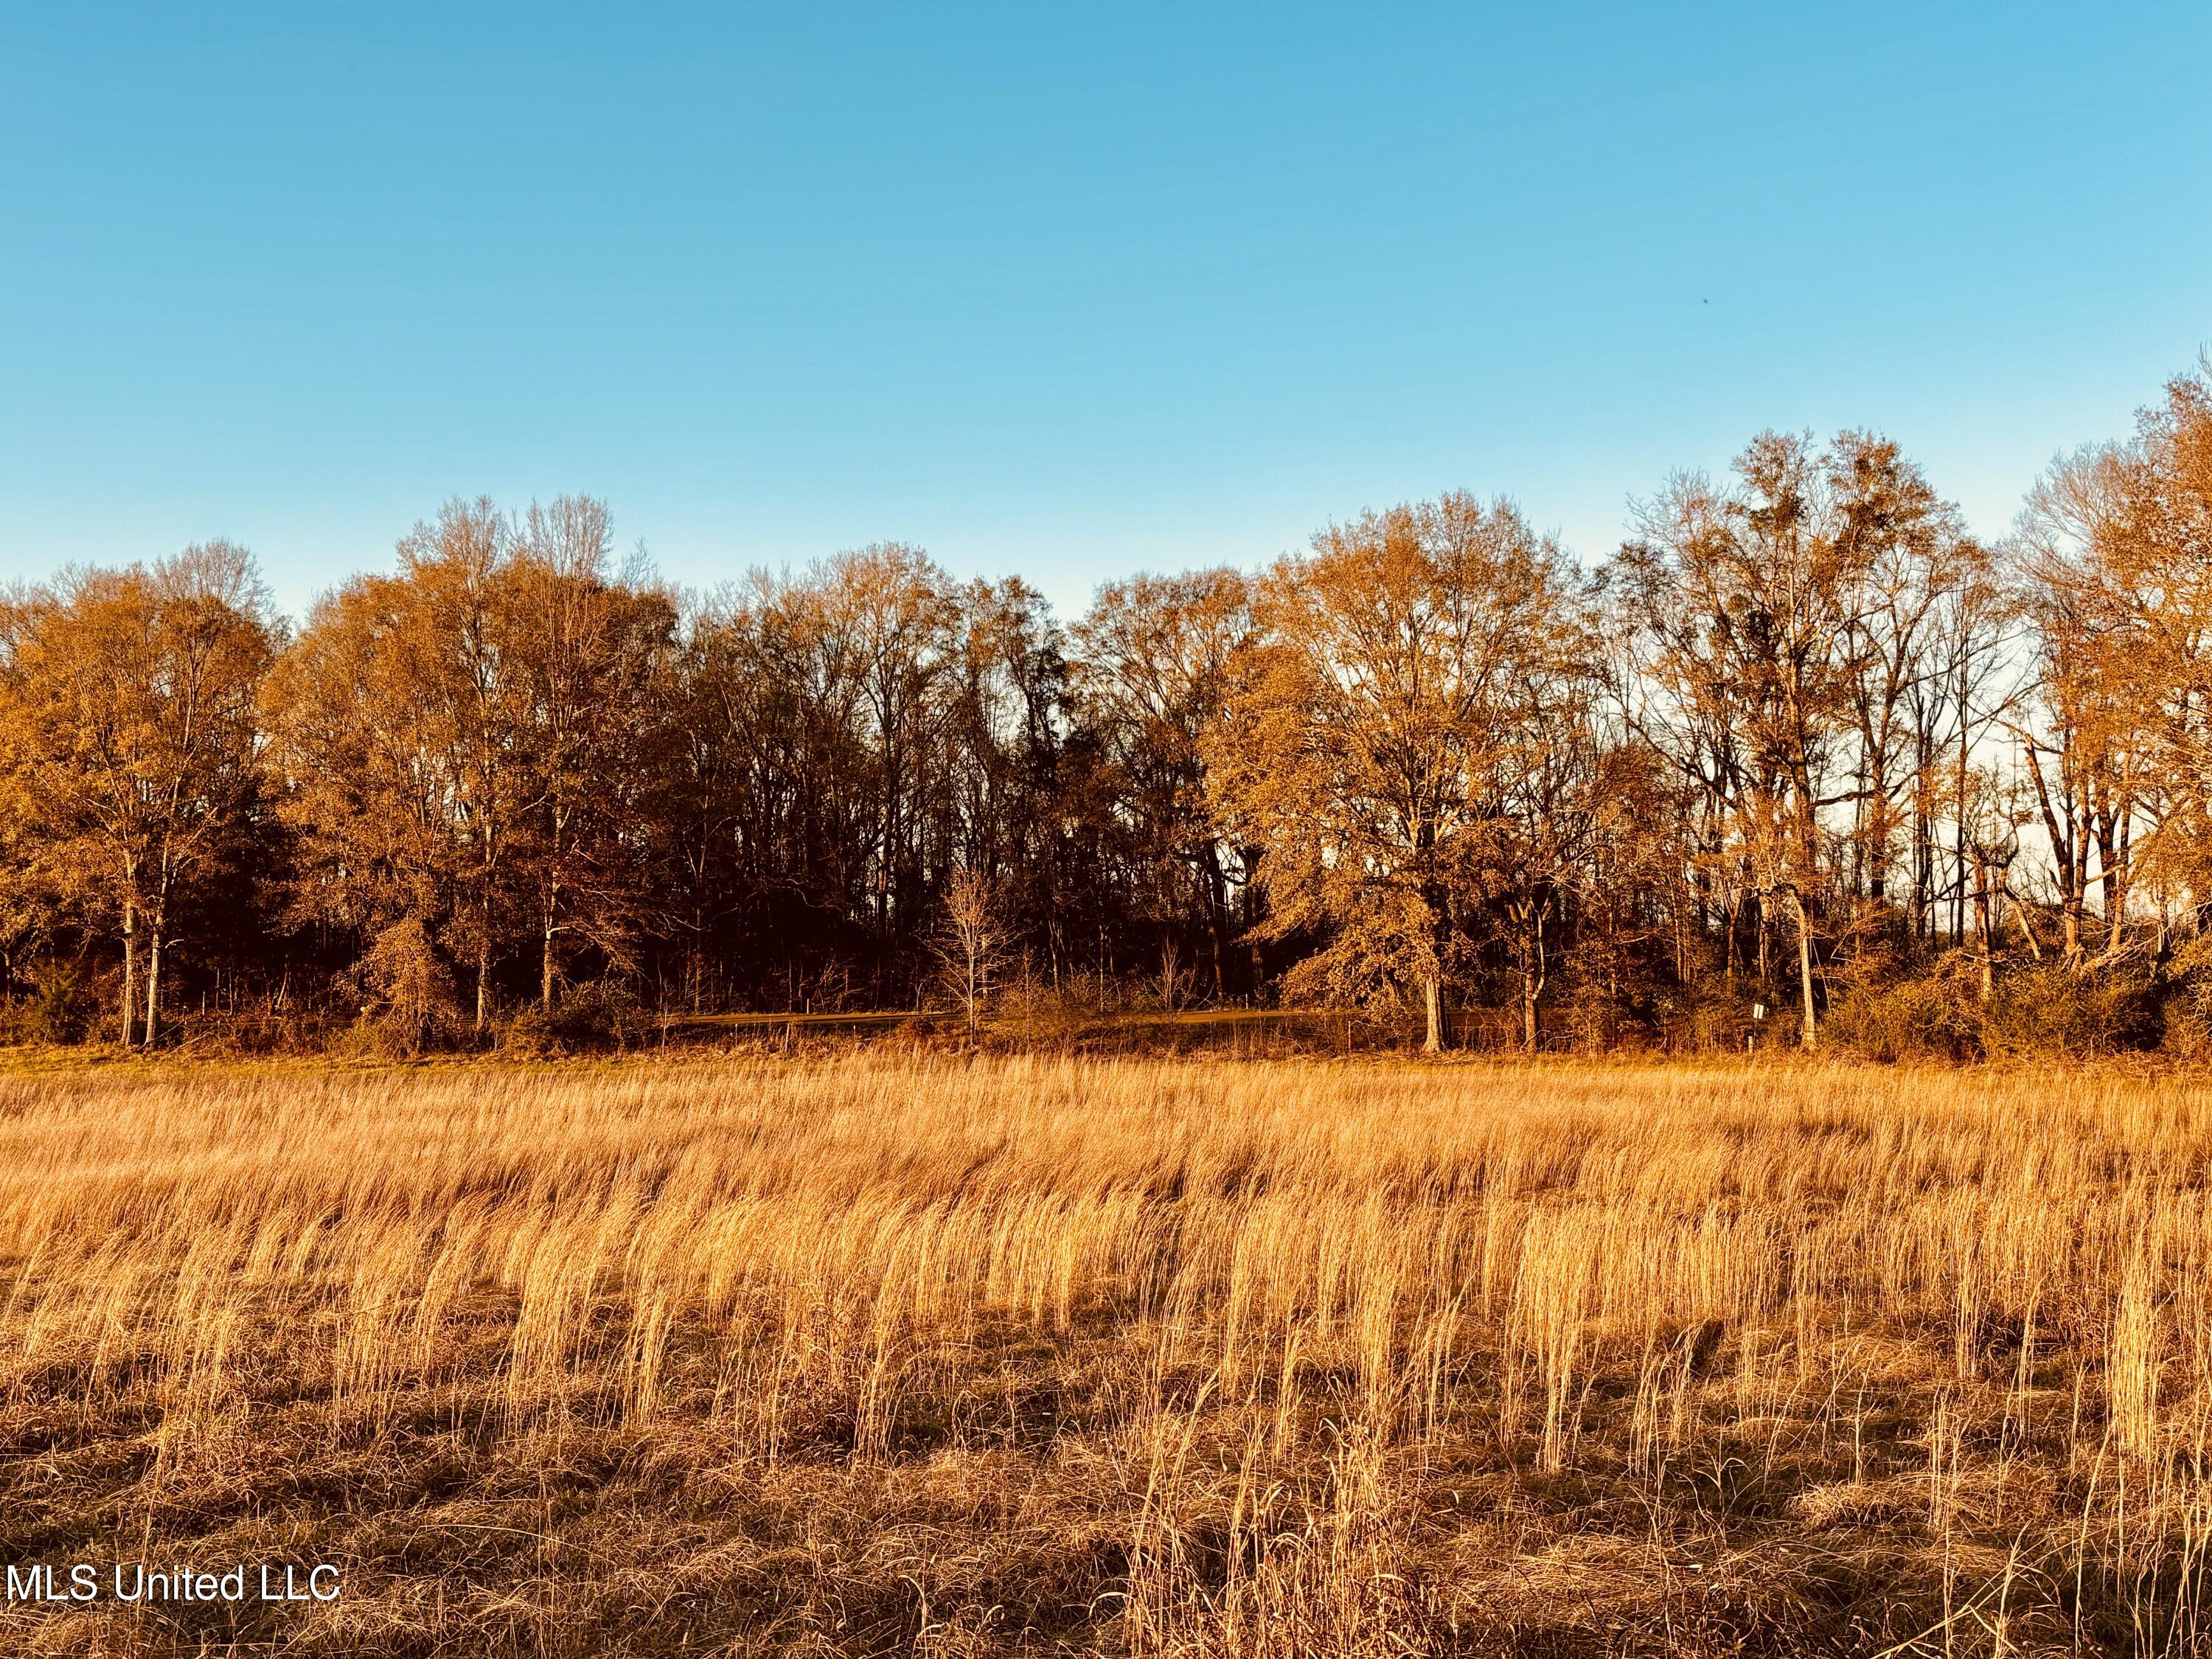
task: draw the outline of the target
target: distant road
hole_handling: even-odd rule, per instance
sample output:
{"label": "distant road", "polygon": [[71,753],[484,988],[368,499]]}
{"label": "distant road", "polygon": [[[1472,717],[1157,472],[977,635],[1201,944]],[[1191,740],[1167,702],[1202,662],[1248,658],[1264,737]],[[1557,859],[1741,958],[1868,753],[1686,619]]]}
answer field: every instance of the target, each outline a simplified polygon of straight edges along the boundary
{"label": "distant road", "polygon": [[[888,1027],[920,1019],[957,1020],[957,1013],[941,1011],[927,1013],[902,1010],[836,1012],[748,1012],[684,1014],[669,1017],[664,1023],[672,1029],[700,1027],[735,1028],[803,1026]],[[1050,1017],[1053,1024],[1134,1025],[1209,1026],[1300,1020],[1325,1020],[1353,1017],[1336,1011],[1306,1009],[1204,1009],[1170,1012],[1103,1013],[1068,1017]],[[994,1022],[1001,1024],[1018,1023],[1018,1016]]]}

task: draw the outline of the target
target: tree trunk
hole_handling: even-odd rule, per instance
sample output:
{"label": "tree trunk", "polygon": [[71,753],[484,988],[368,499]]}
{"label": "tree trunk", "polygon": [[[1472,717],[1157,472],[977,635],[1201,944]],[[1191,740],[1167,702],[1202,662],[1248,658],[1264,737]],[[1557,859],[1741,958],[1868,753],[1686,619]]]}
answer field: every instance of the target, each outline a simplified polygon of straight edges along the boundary
{"label": "tree trunk", "polygon": [[1915,833],[1915,882],[1913,908],[1913,933],[1916,939],[1926,939],[1933,937],[1935,906],[1934,888],[1935,849],[1933,821],[1926,813],[1917,810]]}
{"label": "tree trunk", "polygon": [[1990,885],[1988,869],[1978,857],[1975,866],[1974,919],[1979,971],[1978,1000],[1986,1005],[1992,1000],[1994,940]]}
{"label": "tree trunk", "polygon": [[486,1030],[488,1020],[489,975],[489,952],[488,945],[480,945],[477,959],[474,1029],[477,1035],[480,1037]]}
{"label": "tree trunk", "polygon": [[1972,658],[1967,641],[1962,638],[1957,692],[1960,731],[1955,775],[1956,798],[1960,807],[1955,834],[1955,848],[1958,885],[1953,905],[1953,941],[1954,947],[1964,945],[1966,921],[1967,872],[1967,838],[1966,804],[1967,800],[1972,730],[1969,674]]}
{"label": "tree trunk", "polygon": [[1425,1021],[1425,1052],[1433,1054],[1440,1052],[1443,1045],[1443,996],[1440,978],[1432,975],[1424,980],[1423,989]]}
{"label": "tree trunk", "polygon": [[550,905],[544,921],[542,942],[541,994],[541,1007],[550,1014],[554,1006],[555,985],[555,938],[556,926],[552,911]]}
{"label": "tree trunk", "polygon": [[[555,938],[558,924],[560,883],[556,874],[550,882],[545,893],[543,914],[541,985],[541,1006],[550,1014],[554,1006],[556,982]],[[558,858],[562,843],[560,829],[567,816],[563,813],[556,816],[553,843],[555,857]]]}
{"label": "tree trunk", "polygon": [[143,1047],[150,1051],[159,1044],[161,976],[163,953],[165,905],[149,919]]}
{"label": "tree trunk", "polygon": [[120,1018],[120,1036],[123,1045],[126,1049],[133,1047],[137,1024],[137,918],[136,905],[128,900],[124,903],[122,932],[123,963]]}
{"label": "tree trunk", "polygon": [[1539,1000],[1547,976],[1543,936],[1545,909],[1531,907],[1534,913],[1527,923],[1523,946],[1522,1013],[1524,1051],[1534,1054],[1538,1047],[1539,1026]]}
{"label": "tree trunk", "polygon": [[1202,868],[1216,1006],[1221,1006],[1226,1000],[1225,960],[1227,956],[1226,917],[1228,904],[1225,884],[1217,849],[1209,843],[1203,850]]}
{"label": "tree trunk", "polygon": [[1808,1051],[1815,1047],[1816,1024],[1812,953],[1810,943],[1809,920],[1802,894],[1792,888],[1792,900],[1797,922],[1799,973],[1802,1000],[1801,1047]]}

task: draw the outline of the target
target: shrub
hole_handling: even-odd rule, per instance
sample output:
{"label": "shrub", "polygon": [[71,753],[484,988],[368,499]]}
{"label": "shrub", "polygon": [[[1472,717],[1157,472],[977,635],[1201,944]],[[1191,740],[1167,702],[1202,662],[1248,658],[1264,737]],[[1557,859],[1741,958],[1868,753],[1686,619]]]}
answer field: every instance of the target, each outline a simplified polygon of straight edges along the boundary
{"label": "shrub", "polygon": [[1748,1002],[1726,994],[1723,986],[1709,981],[1670,988],[1655,996],[1644,1018],[1662,1049],[1671,1054],[1743,1053],[1760,1025],[1752,1018]]}
{"label": "shrub", "polygon": [[525,1056],[618,1051],[646,1046],[653,1032],[649,1018],[635,997],[618,988],[599,983],[573,988],[550,1009],[534,1003],[518,1011],[506,1023],[501,1045],[506,1051]]}
{"label": "shrub", "polygon": [[2091,1057],[2155,1046],[2161,1032],[2160,1014],[2146,981],[2134,975],[2076,971],[2054,963],[2024,965],[2001,974],[1986,1004],[1980,1000],[1979,965],[1968,953],[1950,951],[1928,972],[1854,988],[1838,1000],[1822,1031],[1825,1042],[1882,1061]]}
{"label": "shrub", "polygon": [[2212,1062],[2212,941],[2201,935],[2185,943],[2167,966],[2166,993],[2161,1009],[2161,1047],[2179,1059],[2195,1064]]}
{"label": "shrub", "polygon": [[2089,1056],[2155,1046],[2160,1019],[2147,982],[2131,975],[2100,975],[2072,970],[2053,963],[2015,969],[2002,977],[1981,1021],[1983,1051],[1993,1058],[2021,1058],[2047,1055]]}
{"label": "shrub", "polygon": [[1945,956],[1930,972],[1882,984],[1856,987],[1836,1001],[1821,1036],[1826,1042],[1886,1063],[1917,1060],[1970,1060],[1984,1054],[1984,1011],[1979,1001],[1978,966],[1960,952]]}
{"label": "shrub", "polygon": [[410,917],[385,929],[376,938],[354,969],[353,980],[361,997],[364,1030],[354,1039],[355,1045],[376,1053],[393,1049],[412,1055],[453,1036],[457,1029],[457,1007],[451,975],[428,932],[420,921]]}
{"label": "shrub", "polygon": [[15,1042],[44,1045],[75,1043],[83,1036],[82,973],[75,963],[49,958],[36,964],[30,976],[31,995],[16,1001],[9,1012],[8,1035]]}

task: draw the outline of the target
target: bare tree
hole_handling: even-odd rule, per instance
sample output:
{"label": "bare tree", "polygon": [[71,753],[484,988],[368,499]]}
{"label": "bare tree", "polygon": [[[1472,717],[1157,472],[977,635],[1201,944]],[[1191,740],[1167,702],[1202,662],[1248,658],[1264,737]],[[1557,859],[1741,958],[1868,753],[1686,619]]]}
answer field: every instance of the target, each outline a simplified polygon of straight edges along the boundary
{"label": "bare tree", "polygon": [[[1843,805],[1855,808],[1863,866],[1887,862],[1894,708],[1911,675],[1912,639],[1931,600],[1900,596],[1928,578],[1880,580],[1922,539],[1931,549],[1948,539],[1947,514],[1881,440],[1845,433],[1824,453],[1798,436],[1764,434],[1737,459],[1735,485],[1719,489],[1700,475],[1682,475],[1638,513],[1639,533],[1616,561],[1614,574],[1644,647],[1626,704],[1632,726],[1711,796],[1715,854],[1757,896],[1759,962],[1765,971],[1770,906],[1782,908],[1795,932],[1801,1044],[1814,1046],[1817,1025],[1814,949],[1816,914],[1831,889],[1823,815]],[[1882,646],[1896,653],[1884,670],[1869,674],[1869,658]],[[1900,536],[1900,525],[1916,515],[1923,521],[1913,537]],[[1854,760],[1846,751],[1855,735],[1868,744]]]}
{"label": "bare tree", "polygon": [[1178,922],[1194,909],[1201,920],[1216,997],[1228,994],[1231,885],[1245,874],[1245,851],[1224,842],[1206,799],[1206,746],[1222,715],[1237,656],[1253,636],[1250,585],[1240,573],[1217,568],[1169,576],[1143,575],[1103,586],[1073,634],[1081,655],[1076,672],[1084,730],[1097,739],[1112,771],[1114,798],[1128,819],[1142,905],[1158,921],[1162,954],[1182,955]]}
{"label": "bare tree", "polygon": [[947,884],[944,898],[944,913],[935,945],[945,982],[963,1006],[968,1032],[976,1032],[993,976],[1006,961],[1008,934],[1001,919],[995,883],[979,871],[964,869],[956,873]]}

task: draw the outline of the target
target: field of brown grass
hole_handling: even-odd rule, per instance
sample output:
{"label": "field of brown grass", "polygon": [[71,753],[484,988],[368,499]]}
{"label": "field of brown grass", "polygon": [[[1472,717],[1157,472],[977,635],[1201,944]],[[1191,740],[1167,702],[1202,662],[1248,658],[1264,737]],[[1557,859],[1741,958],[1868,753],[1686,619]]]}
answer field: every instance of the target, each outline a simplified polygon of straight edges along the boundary
{"label": "field of brown grass", "polygon": [[133,1064],[0,1073],[0,1563],[74,1565],[337,1566],[331,1601],[0,1602],[0,1650],[11,1654],[987,1654],[2188,1653],[2212,1649],[2205,1553],[2212,1531],[2212,1290],[2206,1280],[2212,1089],[2167,1079],[1782,1067],[959,1059],[857,1048],[829,1057],[377,1070]]}

